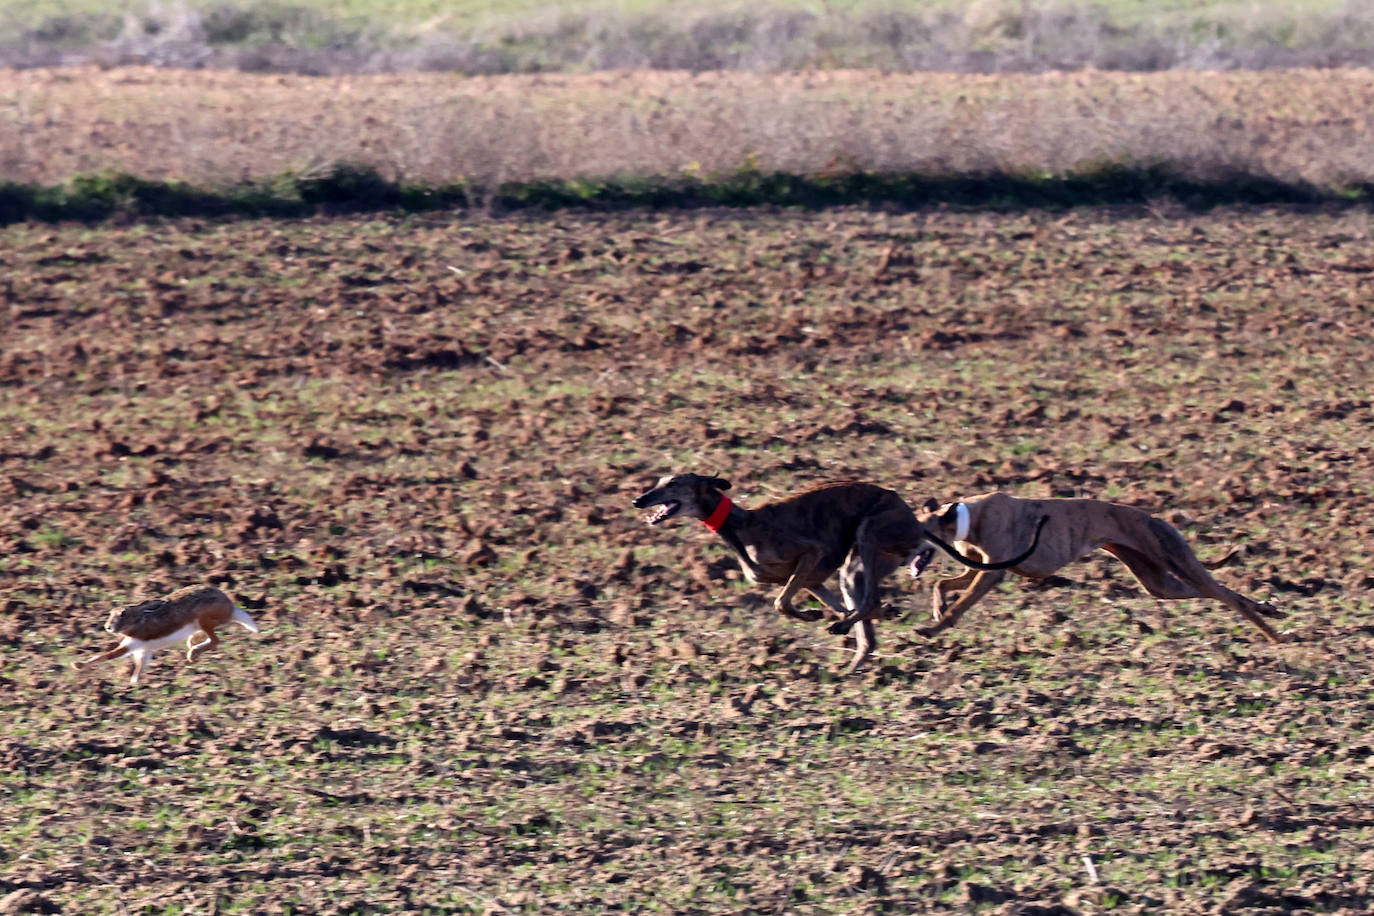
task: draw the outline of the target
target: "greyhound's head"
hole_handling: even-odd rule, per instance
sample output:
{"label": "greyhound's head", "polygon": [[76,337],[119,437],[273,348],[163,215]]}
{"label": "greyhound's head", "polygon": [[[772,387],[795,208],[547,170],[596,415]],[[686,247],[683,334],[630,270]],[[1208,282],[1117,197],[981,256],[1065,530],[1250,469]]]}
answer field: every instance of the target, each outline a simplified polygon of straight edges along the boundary
{"label": "greyhound's head", "polygon": [[[934,544],[962,565],[970,569],[994,571],[1014,568],[1024,562],[1036,551],[1042,531],[1049,521],[1049,515],[1042,515],[1038,521],[1028,547],[1015,557],[995,562],[979,561],[960,553],[956,546],[967,540],[970,534],[971,514],[965,503],[957,502],[943,505],[936,503],[934,499],[928,499],[917,514],[917,521],[924,529],[928,544]],[[912,573],[915,577],[925,565],[912,561]]]}
{"label": "greyhound's head", "polygon": [[956,503],[941,505],[932,498],[928,498],[917,513],[917,520],[925,529],[948,541],[955,540],[957,529],[957,518]]}
{"label": "greyhound's head", "polygon": [[730,489],[730,482],[718,477],[687,473],[661,477],[653,488],[634,499],[633,506],[638,509],[653,508],[643,519],[650,525],[656,525],[667,519],[678,515],[700,519],[708,518],[719,502],[721,491]]}
{"label": "greyhound's head", "polygon": [[[916,514],[918,522],[926,532],[946,541],[956,540],[957,526],[957,515],[954,504],[943,506],[930,497]],[[911,557],[909,570],[912,578],[918,578],[933,559],[936,549],[928,541]]]}

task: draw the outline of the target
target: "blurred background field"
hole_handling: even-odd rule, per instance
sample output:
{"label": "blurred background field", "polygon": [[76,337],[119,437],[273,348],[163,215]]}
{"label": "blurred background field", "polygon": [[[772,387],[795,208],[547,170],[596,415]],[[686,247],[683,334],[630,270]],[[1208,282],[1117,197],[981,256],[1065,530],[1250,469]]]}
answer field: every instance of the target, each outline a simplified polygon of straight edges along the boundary
{"label": "blurred background field", "polygon": [[[469,200],[489,201],[511,185],[569,181],[571,197],[595,197],[608,180],[716,181],[743,173],[825,179],[829,176],[1005,177],[1040,182],[1101,175],[1159,173],[1187,181],[1269,187],[1270,200],[1362,197],[1374,178],[1367,136],[1374,95],[1374,5],[1368,2],[1246,3],[1229,2],[1076,4],[1031,0],[812,3],[716,4],[489,2],[271,2],[25,0],[0,7],[0,116],[0,183],[47,189],[96,172],[217,190],[253,182],[258,196],[291,197],[299,179],[332,174],[343,163],[374,192],[379,180],[426,189],[461,187]],[[0,200],[2,219],[32,218],[44,208]]]}
{"label": "blurred background field", "polygon": [[609,69],[769,70],[874,67],[897,71],[930,70],[1000,72],[1090,67],[1128,70],[1345,65],[1371,62],[1374,9],[1366,0],[1305,0],[1291,3],[1206,0],[1191,2],[1008,0],[890,2],[886,0],[731,2],[680,4],[648,0],[549,3],[545,0],[441,2],[437,0],[81,0],[18,0],[0,8],[0,62],[23,67],[85,62],[109,65],[138,63],[311,73],[441,70],[470,73],[581,72]]}
{"label": "blurred background field", "polygon": [[464,77],[451,74],[358,75],[325,77],[135,68],[87,68],[0,71],[0,154],[0,181],[48,184],[103,170],[212,186],[288,173],[310,174],[342,161],[367,166],[391,180],[429,184],[465,182],[479,188],[550,179],[592,180],[612,176],[717,176],[745,169],[807,176],[873,174],[1064,176],[1113,166],[1160,167],[1195,178],[1220,182],[1241,176],[1338,191],[1374,181],[1374,150],[1365,142],[1374,105],[1374,71],[1362,69],[1195,72],[966,75],[842,70],[793,74],[652,72]]}

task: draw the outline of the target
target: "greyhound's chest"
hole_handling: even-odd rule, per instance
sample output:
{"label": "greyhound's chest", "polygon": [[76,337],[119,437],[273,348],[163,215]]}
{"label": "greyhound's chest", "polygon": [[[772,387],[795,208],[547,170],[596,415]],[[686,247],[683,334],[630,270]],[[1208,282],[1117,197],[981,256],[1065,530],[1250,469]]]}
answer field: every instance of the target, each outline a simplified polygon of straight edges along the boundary
{"label": "greyhound's chest", "polygon": [[789,580],[796,566],[796,557],[786,556],[763,545],[747,545],[744,552],[749,562],[741,562],[741,568],[747,580],[754,584],[782,584]]}

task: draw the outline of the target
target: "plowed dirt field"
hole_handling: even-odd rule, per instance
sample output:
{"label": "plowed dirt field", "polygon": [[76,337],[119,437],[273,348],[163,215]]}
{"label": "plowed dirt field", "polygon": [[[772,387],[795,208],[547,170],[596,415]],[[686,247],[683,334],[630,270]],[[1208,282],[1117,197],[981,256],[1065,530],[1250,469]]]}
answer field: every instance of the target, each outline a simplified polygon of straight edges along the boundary
{"label": "plowed dirt field", "polygon": [[[767,912],[1217,913],[1368,912],[1374,905],[1374,815],[1370,795],[1374,457],[1370,220],[1364,211],[1249,210],[1191,214],[1157,212],[1044,214],[706,212],[482,220],[469,217],[4,228],[0,238],[0,912],[134,913]],[[1241,546],[1221,581],[1288,611],[1285,645],[1263,645],[1245,622],[1215,602],[1155,602],[1107,555],[1070,566],[1049,588],[1006,583],[942,638],[923,640],[929,588],[892,578],[876,663],[842,680],[843,641],[772,612],[770,593],[744,583],[721,545],[694,522],[647,528],[628,504],[659,473],[719,472],[748,507],[830,476],[855,475],[895,488],[917,504],[1003,488],[1024,495],[1092,495],[1151,508],[1183,529],[1205,560]],[[74,672],[69,663],[102,649],[108,607],[202,580],[221,585],[261,622],[261,636],[236,631],[192,666],[170,650],[130,689],[126,662]]]}

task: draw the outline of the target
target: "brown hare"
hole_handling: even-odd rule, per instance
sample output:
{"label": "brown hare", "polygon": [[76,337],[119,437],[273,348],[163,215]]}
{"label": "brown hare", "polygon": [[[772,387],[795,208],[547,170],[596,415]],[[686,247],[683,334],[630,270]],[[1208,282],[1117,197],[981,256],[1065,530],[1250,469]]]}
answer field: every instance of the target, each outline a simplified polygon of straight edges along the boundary
{"label": "brown hare", "polygon": [[[232,621],[257,634],[259,627],[244,610],[238,607],[219,589],[208,586],[188,586],[166,597],[112,609],[105,626],[106,631],[123,638],[117,645],[89,659],[72,663],[78,670],[100,661],[132,656],[134,664],[130,685],[137,685],[147,660],[154,652],[185,640],[188,645],[187,659],[191,661],[220,642],[214,630]],[[198,635],[205,636],[203,640],[195,640]]]}

